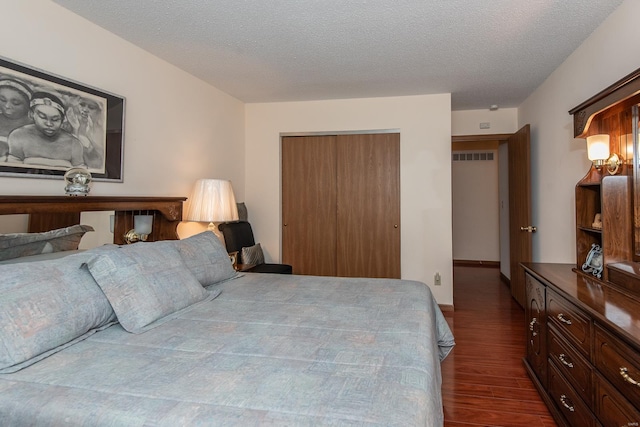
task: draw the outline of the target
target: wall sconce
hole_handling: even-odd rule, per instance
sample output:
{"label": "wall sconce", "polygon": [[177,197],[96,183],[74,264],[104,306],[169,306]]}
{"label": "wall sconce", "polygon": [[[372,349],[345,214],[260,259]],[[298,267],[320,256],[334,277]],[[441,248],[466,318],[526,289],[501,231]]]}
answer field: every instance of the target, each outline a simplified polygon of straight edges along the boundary
{"label": "wall sconce", "polygon": [[128,244],[140,241],[147,241],[148,235],[152,233],[153,219],[153,215],[134,215],[134,228],[128,231],[124,236],[124,241]]}
{"label": "wall sconce", "polygon": [[195,184],[187,203],[185,220],[199,222],[209,222],[208,229],[214,233],[224,243],[224,239],[215,223],[229,221],[234,221],[239,219],[236,202],[232,187],[231,182],[227,180],[211,179],[199,179]]}
{"label": "wall sconce", "polygon": [[608,173],[612,175],[616,174],[622,164],[622,161],[616,153],[610,155],[610,136],[607,134],[599,134],[595,135],[587,136],[587,151],[589,160],[591,160],[594,166],[599,170],[604,166],[606,166]]}
{"label": "wall sconce", "polygon": [[626,154],[625,156],[625,160],[627,164],[632,165],[633,163],[633,159],[634,147],[635,145],[633,141],[633,135],[631,134],[626,134],[624,138],[625,140],[624,142]]}
{"label": "wall sconce", "polygon": [[610,138],[608,134],[598,134],[598,135],[587,136],[587,149],[588,157],[596,168],[601,168],[609,157],[610,151],[609,147]]}

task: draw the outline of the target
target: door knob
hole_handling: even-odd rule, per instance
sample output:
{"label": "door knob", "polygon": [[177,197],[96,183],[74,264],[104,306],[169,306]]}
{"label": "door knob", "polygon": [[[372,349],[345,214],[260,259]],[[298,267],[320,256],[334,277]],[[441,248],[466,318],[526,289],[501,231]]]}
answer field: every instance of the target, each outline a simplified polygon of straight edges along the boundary
{"label": "door knob", "polygon": [[531,233],[535,232],[537,231],[537,227],[533,226],[521,226],[520,229],[521,231],[525,231]]}

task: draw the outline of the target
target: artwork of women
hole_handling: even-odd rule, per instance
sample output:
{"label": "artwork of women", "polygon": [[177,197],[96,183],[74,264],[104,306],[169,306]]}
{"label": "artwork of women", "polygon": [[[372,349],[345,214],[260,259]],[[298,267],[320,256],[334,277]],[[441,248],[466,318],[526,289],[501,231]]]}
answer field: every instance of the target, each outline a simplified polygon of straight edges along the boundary
{"label": "artwork of women", "polygon": [[28,85],[16,79],[6,78],[0,78],[0,161],[6,161],[9,147],[7,140],[9,133],[15,129],[31,123],[32,121],[29,114],[32,91]]}
{"label": "artwork of women", "polygon": [[38,170],[55,169],[64,170],[70,167],[83,166],[95,172],[104,172],[105,164],[105,118],[104,103],[89,95],[32,79],[21,80],[16,76],[0,73],[0,163],[7,163],[14,167],[23,167]]}
{"label": "artwork of women", "polygon": [[124,98],[28,66],[0,58],[0,175],[19,176],[33,178],[62,178],[71,168],[84,168],[97,180],[122,181]]}
{"label": "artwork of women", "polygon": [[78,97],[71,100],[66,116],[68,125],[71,128],[70,132],[79,139],[84,148],[84,156],[85,164],[90,168],[99,168],[103,167],[104,157],[104,127],[102,109],[101,105],[93,99],[86,97]]}

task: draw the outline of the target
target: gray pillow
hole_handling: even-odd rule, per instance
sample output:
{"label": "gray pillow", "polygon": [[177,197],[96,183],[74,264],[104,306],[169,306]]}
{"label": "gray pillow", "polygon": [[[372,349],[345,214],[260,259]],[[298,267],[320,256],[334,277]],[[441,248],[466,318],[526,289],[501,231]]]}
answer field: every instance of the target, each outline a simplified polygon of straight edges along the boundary
{"label": "gray pillow", "polygon": [[113,323],[117,319],[109,302],[87,269],[85,263],[94,256],[86,252],[59,259],[22,264],[0,265],[0,292],[1,298],[0,311],[0,373],[14,372],[32,364],[68,346]]}
{"label": "gray pillow", "polygon": [[234,269],[229,256],[219,239],[211,231],[206,231],[182,240],[173,241],[187,267],[200,283],[203,286],[209,286],[222,281],[236,277],[237,273]]}
{"label": "gray pillow", "polygon": [[243,247],[241,251],[241,256],[243,264],[255,265],[264,264],[264,255],[259,242],[251,247]]}
{"label": "gray pillow", "polygon": [[68,227],[39,233],[22,233],[0,234],[0,260],[10,259],[27,256],[71,250],[77,250],[81,239],[86,232],[90,231],[94,231],[93,227],[86,225],[76,225]]}
{"label": "gray pillow", "polygon": [[205,290],[184,263],[177,249],[172,241],[148,242],[140,242],[128,246],[103,248],[88,262],[89,271],[107,297],[123,329],[133,333],[140,333],[157,326],[174,317],[194,304],[203,301],[213,299],[216,295]]}
{"label": "gray pillow", "polygon": [[238,220],[247,222],[248,220],[248,212],[246,206],[244,202],[238,202],[240,203],[236,203],[237,207],[238,215],[239,216]]}

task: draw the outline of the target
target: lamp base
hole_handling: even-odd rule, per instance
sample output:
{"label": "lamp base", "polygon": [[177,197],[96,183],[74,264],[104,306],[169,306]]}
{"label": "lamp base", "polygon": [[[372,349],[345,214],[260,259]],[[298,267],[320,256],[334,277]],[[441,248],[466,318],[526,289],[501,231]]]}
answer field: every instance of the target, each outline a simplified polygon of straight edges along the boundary
{"label": "lamp base", "polygon": [[217,223],[211,222],[210,222],[208,226],[208,230],[215,234],[224,246],[225,246],[225,242],[223,234],[222,234],[218,228],[218,227]]}

